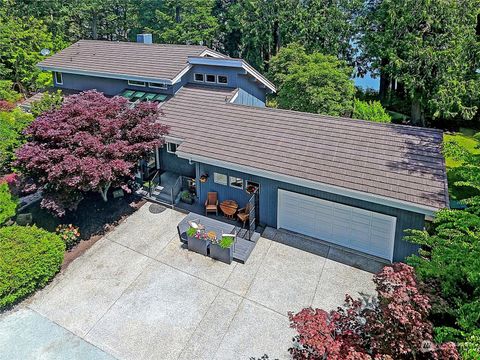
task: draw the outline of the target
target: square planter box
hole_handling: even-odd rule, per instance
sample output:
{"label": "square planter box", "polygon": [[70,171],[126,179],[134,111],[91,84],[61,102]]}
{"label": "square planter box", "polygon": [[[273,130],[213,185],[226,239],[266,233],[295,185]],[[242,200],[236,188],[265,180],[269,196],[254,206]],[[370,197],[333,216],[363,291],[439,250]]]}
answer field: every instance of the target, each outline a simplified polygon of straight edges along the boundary
{"label": "square planter box", "polygon": [[229,248],[223,248],[220,246],[216,244],[211,244],[210,247],[210,257],[228,264],[231,264],[233,260],[233,245]]}
{"label": "square planter box", "polygon": [[187,238],[188,248],[189,250],[203,255],[208,257],[208,249],[210,242],[205,240],[194,238],[196,237],[189,237]]}

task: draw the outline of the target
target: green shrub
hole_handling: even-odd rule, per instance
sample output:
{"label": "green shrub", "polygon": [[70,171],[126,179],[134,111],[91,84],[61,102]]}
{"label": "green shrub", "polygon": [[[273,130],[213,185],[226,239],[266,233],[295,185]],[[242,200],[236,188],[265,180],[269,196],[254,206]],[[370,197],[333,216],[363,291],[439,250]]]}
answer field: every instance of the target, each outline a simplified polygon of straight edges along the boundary
{"label": "green shrub", "polygon": [[45,286],[59,270],[62,263],[65,249],[65,245],[58,235],[36,227],[24,227],[15,225],[13,226],[0,228],[0,309],[8,308],[36,290]]}
{"label": "green shrub", "polygon": [[30,111],[34,117],[37,117],[43,113],[47,111],[58,109],[60,108],[63,102],[63,96],[61,90],[57,90],[57,92],[45,92],[40,100],[32,102]]}
{"label": "green shrub", "polygon": [[23,130],[29,126],[33,120],[33,116],[17,108],[11,111],[0,111],[0,173],[8,173],[12,172],[12,163],[15,158],[15,152],[25,141],[25,137],[23,134]]}
{"label": "green shrub", "polygon": [[480,311],[480,197],[475,197],[464,201],[467,207],[465,210],[455,210],[445,209],[437,212],[431,227],[428,232],[419,230],[410,230],[405,240],[418,244],[422,246],[419,255],[413,255],[408,258],[407,262],[415,267],[416,275],[423,283],[423,287],[431,299],[432,307],[430,313],[433,324],[435,328],[436,338],[440,341],[453,341],[459,344],[464,358],[475,358],[475,346],[479,344]]}
{"label": "green shrub", "polygon": [[463,360],[476,360],[480,359],[480,330],[477,330],[468,335],[463,343],[460,344],[460,350]]}
{"label": "green shrub", "polygon": [[0,226],[15,215],[17,206],[17,201],[11,193],[7,182],[2,182],[0,185]]}
{"label": "green shrub", "polygon": [[391,116],[388,114],[379,101],[363,101],[355,98],[354,103],[354,108],[352,116],[353,118],[360,119],[377,122],[387,123],[391,123]]}
{"label": "green shrub", "polygon": [[17,101],[20,100],[21,96],[20,94],[13,90],[13,82],[9,80],[0,80],[0,100],[5,100],[12,103]]}

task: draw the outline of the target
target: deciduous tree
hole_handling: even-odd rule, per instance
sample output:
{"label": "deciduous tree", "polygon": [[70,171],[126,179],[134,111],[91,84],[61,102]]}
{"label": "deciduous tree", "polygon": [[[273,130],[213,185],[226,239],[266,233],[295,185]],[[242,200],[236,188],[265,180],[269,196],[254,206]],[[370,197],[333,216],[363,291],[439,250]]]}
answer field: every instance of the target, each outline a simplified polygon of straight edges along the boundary
{"label": "deciduous tree", "polygon": [[308,308],[294,315],[290,314],[291,326],[299,333],[294,339],[296,344],[289,350],[295,359],[326,359],[339,360],[362,359],[460,359],[454,343],[435,344],[433,340],[433,328],[428,318],[430,306],[428,297],[419,292],[413,268],[405,264],[398,263],[391,266],[386,266],[374,279],[379,300],[367,304],[361,299],[355,300],[346,295],[346,307],[339,308],[328,313],[324,310]]}
{"label": "deciduous tree", "polygon": [[294,54],[290,49],[285,48],[280,51],[276,58],[271,61],[279,72],[271,76],[281,81],[278,91],[277,102],[280,108],[337,116],[350,116],[353,106],[353,101],[355,90],[351,77],[353,70],[343,61],[339,60],[335,57],[318,53],[303,56]]}
{"label": "deciduous tree", "polygon": [[95,91],[88,91],[80,94],[67,97],[60,109],[46,112],[39,116],[26,131],[29,141],[17,151],[17,165],[25,176],[32,178],[37,186],[43,189],[44,197],[41,205],[59,215],[63,215],[66,209],[74,209],[82,197],[82,193],[90,191],[99,192],[104,200],[107,201],[107,192],[111,186],[120,186],[127,190],[127,180],[133,177],[133,171],[141,158],[163,144],[163,137],[167,132],[167,127],[159,123],[160,110],[155,103],[141,103],[132,108],[127,100],[119,97],[109,98]]}

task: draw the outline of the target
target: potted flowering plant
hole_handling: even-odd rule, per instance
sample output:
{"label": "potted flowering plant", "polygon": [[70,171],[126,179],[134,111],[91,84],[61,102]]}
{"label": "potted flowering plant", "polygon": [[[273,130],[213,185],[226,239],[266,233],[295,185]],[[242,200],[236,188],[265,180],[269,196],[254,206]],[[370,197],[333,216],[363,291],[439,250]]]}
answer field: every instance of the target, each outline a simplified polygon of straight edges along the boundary
{"label": "potted flowering plant", "polygon": [[188,248],[191,251],[207,256],[208,254],[208,250],[210,242],[208,236],[203,227],[199,226],[199,224],[192,222],[190,224],[190,228],[186,231]]}
{"label": "potted flowering plant", "polygon": [[235,241],[235,234],[223,234],[221,238],[213,240],[210,246],[210,257],[228,264],[231,264],[233,260],[233,245]]}

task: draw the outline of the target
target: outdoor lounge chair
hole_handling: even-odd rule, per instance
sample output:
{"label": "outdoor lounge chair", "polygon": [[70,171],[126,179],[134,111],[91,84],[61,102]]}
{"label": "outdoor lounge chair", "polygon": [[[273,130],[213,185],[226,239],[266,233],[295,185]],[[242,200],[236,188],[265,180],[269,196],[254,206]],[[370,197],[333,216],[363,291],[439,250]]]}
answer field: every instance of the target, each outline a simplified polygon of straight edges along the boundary
{"label": "outdoor lounge chair", "polygon": [[207,197],[207,199],[205,203],[205,212],[206,216],[207,216],[209,212],[215,212],[218,217],[218,197],[217,192],[208,192]]}
{"label": "outdoor lounge chair", "polygon": [[245,207],[238,210],[237,216],[240,221],[243,222],[243,227],[245,227],[245,225],[249,218],[249,214],[251,209],[251,206],[249,202]]}

